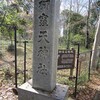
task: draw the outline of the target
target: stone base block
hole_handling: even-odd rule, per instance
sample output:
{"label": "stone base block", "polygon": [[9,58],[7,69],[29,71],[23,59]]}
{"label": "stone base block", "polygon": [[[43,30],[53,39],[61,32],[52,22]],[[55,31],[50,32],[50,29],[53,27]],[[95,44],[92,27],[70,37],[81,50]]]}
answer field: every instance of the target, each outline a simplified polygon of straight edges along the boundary
{"label": "stone base block", "polygon": [[25,83],[21,86],[18,88],[18,100],[67,100],[68,92],[68,87],[64,85],[58,84],[57,84],[55,89],[51,92],[47,92],[45,91],[39,90],[32,88],[32,80],[29,81]]}

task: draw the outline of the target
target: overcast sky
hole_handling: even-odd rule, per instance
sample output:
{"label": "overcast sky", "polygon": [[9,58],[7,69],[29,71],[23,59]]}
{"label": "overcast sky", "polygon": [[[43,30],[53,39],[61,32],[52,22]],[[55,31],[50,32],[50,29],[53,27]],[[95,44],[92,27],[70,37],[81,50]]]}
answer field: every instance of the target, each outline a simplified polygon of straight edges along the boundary
{"label": "overcast sky", "polygon": [[[72,0],[72,10],[77,12],[77,3],[78,5],[79,11],[78,9],[79,13],[81,13],[82,15],[86,15],[87,14],[88,4],[89,0],[76,0]],[[61,11],[65,9],[70,9],[71,0],[61,0],[61,8],[60,6]],[[78,1],[78,3],[76,2]]]}

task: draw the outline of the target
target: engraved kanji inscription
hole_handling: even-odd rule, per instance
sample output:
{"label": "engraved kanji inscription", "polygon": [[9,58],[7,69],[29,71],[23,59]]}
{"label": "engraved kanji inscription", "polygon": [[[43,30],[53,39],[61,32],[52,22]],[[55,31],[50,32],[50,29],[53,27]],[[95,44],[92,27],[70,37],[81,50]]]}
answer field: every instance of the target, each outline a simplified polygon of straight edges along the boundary
{"label": "engraved kanji inscription", "polygon": [[46,9],[48,9],[49,8],[50,0],[41,0],[39,3],[39,7],[41,10]]}
{"label": "engraved kanji inscription", "polygon": [[48,15],[47,15],[43,13],[41,13],[43,14],[39,16],[39,26],[48,26]]}
{"label": "engraved kanji inscription", "polygon": [[44,42],[49,43],[48,38],[47,40],[48,35],[47,31],[40,31],[39,37],[39,41],[37,42]]}
{"label": "engraved kanji inscription", "polygon": [[38,51],[38,55],[36,55],[42,58],[46,58],[47,57],[49,52],[46,46],[40,46]]}
{"label": "engraved kanji inscription", "polygon": [[38,73],[42,75],[47,75],[48,73],[47,66],[45,64],[39,63],[38,69],[37,72]]}

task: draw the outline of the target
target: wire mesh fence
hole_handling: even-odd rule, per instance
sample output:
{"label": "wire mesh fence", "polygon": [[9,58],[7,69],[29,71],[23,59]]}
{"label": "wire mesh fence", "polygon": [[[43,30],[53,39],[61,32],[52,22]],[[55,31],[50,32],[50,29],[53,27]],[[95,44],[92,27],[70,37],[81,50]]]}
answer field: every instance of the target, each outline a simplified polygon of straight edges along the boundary
{"label": "wire mesh fence", "polygon": [[[81,52],[79,56],[79,78],[82,78],[83,75],[87,80],[89,78],[89,74],[92,74],[93,68],[91,66],[91,58],[93,50],[92,50],[85,52]],[[100,68],[100,49],[97,49],[97,55],[95,59],[96,59],[96,69],[99,68]],[[90,66],[90,70],[89,68]],[[84,82],[84,81],[83,80],[83,82]]]}
{"label": "wire mesh fence", "polygon": [[88,81],[89,77],[89,70],[91,58],[91,51],[86,52],[80,53],[79,58],[79,65],[78,78],[78,83],[83,83],[84,85],[84,82]]}

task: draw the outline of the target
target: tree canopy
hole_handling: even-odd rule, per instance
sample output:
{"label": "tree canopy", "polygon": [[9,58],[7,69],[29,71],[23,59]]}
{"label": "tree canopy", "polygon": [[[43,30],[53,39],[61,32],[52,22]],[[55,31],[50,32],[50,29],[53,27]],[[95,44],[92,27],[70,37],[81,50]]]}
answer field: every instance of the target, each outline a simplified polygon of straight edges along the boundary
{"label": "tree canopy", "polygon": [[0,1],[0,35],[1,33],[3,37],[8,38],[8,36],[11,41],[12,44],[13,34],[14,36],[13,26],[16,26],[17,28],[18,33],[23,35],[24,34],[29,34],[27,33],[28,31],[32,26],[32,14],[29,14],[30,11],[31,13],[31,6],[29,5],[31,1],[28,0],[28,2],[24,0],[4,0]]}

